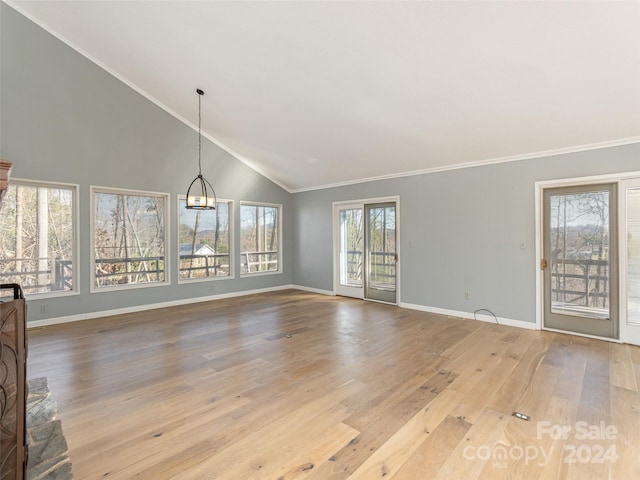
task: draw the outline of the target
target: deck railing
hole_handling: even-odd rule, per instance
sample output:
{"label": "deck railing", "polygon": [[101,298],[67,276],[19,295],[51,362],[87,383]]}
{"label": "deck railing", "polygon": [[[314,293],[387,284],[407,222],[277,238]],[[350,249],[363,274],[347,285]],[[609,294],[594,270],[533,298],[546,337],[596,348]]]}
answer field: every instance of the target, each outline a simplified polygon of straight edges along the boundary
{"label": "deck railing", "polygon": [[[609,300],[609,260],[566,260],[552,264],[551,287],[552,302],[559,304],[581,306],[591,308],[608,308]],[[13,282],[21,284],[26,293],[38,293],[73,289],[73,261],[57,258],[24,258],[22,259],[0,259],[0,279],[2,283]],[[132,277],[127,281],[135,281],[146,275],[148,281],[162,281],[164,273],[164,256],[152,256],[139,258],[123,258],[95,259],[99,269],[96,273],[96,279],[104,285],[122,284],[122,278],[127,276]],[[212,255],[180,255],[180,272],[191,272],[200,277],[229,275],[229,254],[214,254]],[[372,282],[390,283],[396,279],[395,253],[371,251]],[[243,272],[277,271],[279,259],[277,251],[262,251],[260,252],[242,252],[241,257]],[[361,251],[349,250],[347,254],[348,279],[350,283],[362,283],[363,255]],[[22,267],[22,272],[8,271],[16,268],[16,262]],[[39,269],[46,259],[48,268],[43,270]],[[45,275],[47,279],[46,283],[40,283]],[[187,264],[197,260],[198,265]],[[109,264],[109,272],[103,269]]]}
{"label": "deck railing", "polygon": [[609,261],[588,259],[573,260],[565,259],[552,264],[551,278],[551,292],[552,302],[570,305],[594,308],[608,308],[609,298]]}
{"label": "deck railing", "polygon": [[191,254],[185,255],[181,254],[179,262],[180,278],[184,279],[205,278],[209,277],[226,276],[230,276],[229,259],[229,253],[202,255]]}
{"label": "deck railing", "polygon": [[273,271],[277,271],[279,267],[279,258],[278,251],[271,250],[269,251],[241,252],[241,268],[243,273],[255,273]]}
{"label": "deck railing", "polygon": [[116,258],[103,258],[95,259],[95,264],[96,268],[95,277],[97,285],[101,287],[123,284],[129,284],[159,282],[164,281],[165,268],[164,265],[164,256],[150,256],[148,257],[136,257],[128,258],[124,257]]}
{"label": "deck railing", "polygon": [[[395,285],[396,273],[396,269],[395,252],[389,252],[371,251],[371,261],[370,265],[371,269],[371,280],[373,284],[388,285]],[[363,261],[363,252],[356,250],[347,250],[347,280],[349,284],[358,285],[362,285]]]}
{"label": "deck railing", "polygon": [[[2,259],[0,261],[0,281],[5,283],[9,281],[20,284],[27,294],[69,290],[73,289],[73,264],[72,260],[45,257],[47,258]],[[95,278],[100,286],[107,286],[125,283],[152,282],[164,280],[164,256],[151,256],[137,258],[103,258],[95,260],[96,270]],[[41,269],[41,265],[46,262],[47,269]],[[21,271],[16,271],[17,266],[21,267]]]}
{"label": "deck railing", "polygon": [[[41,293],[59,290],[71,289],[72,271],[70,270],[71,266],[71,261],[65,261],[58,258],[54,259],[49,257],[37,258],[24,258],[0,259],[0,283],[16,283],[20,285],[25,293]],[[47,267],[42,268],[43,264]],[[53,269],[51,264],[53,260]]]}

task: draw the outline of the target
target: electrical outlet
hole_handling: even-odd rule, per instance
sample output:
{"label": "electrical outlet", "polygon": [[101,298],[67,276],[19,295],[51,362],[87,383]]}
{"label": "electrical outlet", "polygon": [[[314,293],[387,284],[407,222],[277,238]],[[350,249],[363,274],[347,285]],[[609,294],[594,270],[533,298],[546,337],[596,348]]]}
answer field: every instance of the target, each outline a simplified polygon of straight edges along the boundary
{"label": "electrical outlet", "polygon": [[465,292],[465,299],[468,300],[470,299],[470,292]]}
{"label": "electrical outlet", "polygon": [[40,308],[41,313],[47,313],[48,311],[48,306],[46,304],[42,304],[41,303]]}

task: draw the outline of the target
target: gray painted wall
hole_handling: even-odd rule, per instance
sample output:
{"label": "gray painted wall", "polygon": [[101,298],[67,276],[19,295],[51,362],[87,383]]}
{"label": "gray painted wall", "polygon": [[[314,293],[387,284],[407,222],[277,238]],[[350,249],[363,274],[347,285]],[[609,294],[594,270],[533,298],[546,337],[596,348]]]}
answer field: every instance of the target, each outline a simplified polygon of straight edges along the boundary
{"label": "gray painted wall", "polygon": [[[197,172],[197,133],[99,67],[40,28],[5,4],[0,4],[1,55],[0,84],[0,157],[13,162],[12,177],[79,184],[80,226],[80,296],[29,301],[29,321],[219,294],[291,284],[290,256],[284,256],[284,274],[247,278],[210,282],[177,285],[177,257],[174,253],[177,240],[177,194],[183,194]],[[89,185],[166,192],[170,193],[171,286],[138,289],[90,294]],[[207,140],[203,139],[203,173],[213,184],[219,197],[235,200],[235,249],[239,249],[239,200],[258,201],[283,204],[284,252],[292,247],[292,199],[290,194]],[[47,303],[48,314],[40,314],[40,303]],[[194,90],[194,109],[198,107]],[[240,271],[236,255],[236,272]]]}
{"label": "gray painted wall", "polygon": [[[478,308],[488,308],[499,317],[535,323],[535,182],[539,181],[636,171],[640,170],[640,143],[576,153],[449,171],[294,194],[293,283],[323,290],[333,290],[332,262],[332,202],[400,195],[400,221],[401,303],[473,313]],[[470,300],[465,299],[465,292],[470,292]]]}
{"label": "gray painted wall", "polygon": [[198,134],[5,5],[1,3],[0,157],[14,162],[14,177],[80,184],[80,296],[46,300],[50,313],[40,314],[37,300],[30,303],[29,320],[84,313],[291,284],[332,291],[332,202],[399,195],[401,203],[401,301],[405,303],[468,312],[487,307],[501,317],[530,322],[535,322],[534,182],[538,181],[640,170],[640,144],[347,186],[294,194],[289,194],[208,141],[203,141],[203,174],[213,182],[218,196],[236,201],[235,246],[238,250],[238,201],[245,200],[284,204],[283,229],[284,274],[177,286],[176,256],[172,261],[172,286],[90,294],[89,185],[95,185],[167,192],[171,194],[171,241],[174,249],[177,240],[175,195],[183,192],[195,174]]}

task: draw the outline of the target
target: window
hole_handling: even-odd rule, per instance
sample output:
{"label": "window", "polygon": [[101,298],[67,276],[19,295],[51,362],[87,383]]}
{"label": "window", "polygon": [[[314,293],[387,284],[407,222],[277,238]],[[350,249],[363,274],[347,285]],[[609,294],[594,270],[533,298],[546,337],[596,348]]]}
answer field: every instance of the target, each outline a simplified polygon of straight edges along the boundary
{"label": "window", "polygon": [[281,272],[280,229],[280,220],[281,206],[277,205],[256,204],[242,203],[241,208],[241,274],[249,274],[275,272]]}
{"label": "window", "polygon": [[232,242],[230,236],[232,229],[230,223],[230,212],[232,212],[232,202],[218,199],[215,210],[189,210],[185,208],[185,197],[180,195],[178,199],[179,233],[179,281],[201,280],[225,278],[232,276],[231,248]]}
{"label": "window", "polygon": [[93,270],[92,289],[115,288],[163,284],[168,283],[168,265],[165,255],[167,242],[167,216],[168,194],[120,190],[92,187],[93,245],[94,266]]}
{"label": "window", "polygon": [[77,187],[69,185],[17,180],[12,180],[3,202],[0,212],[0,283],[19,283],[26,294],[42,294],[66,292],[77,290],[76,283],[76,195]]}

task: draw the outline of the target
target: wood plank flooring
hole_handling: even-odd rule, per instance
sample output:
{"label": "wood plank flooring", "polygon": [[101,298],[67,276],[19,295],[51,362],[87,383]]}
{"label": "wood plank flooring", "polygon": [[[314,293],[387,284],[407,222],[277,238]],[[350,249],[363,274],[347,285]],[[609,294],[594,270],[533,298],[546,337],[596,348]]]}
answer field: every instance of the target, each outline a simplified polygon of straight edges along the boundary
{"label": "wood plank flooring", "polygon": [[[454,318],[339,297],[329,297],[291,290],[104,318],[29,330],[28,378],[46,376],[57,400],[76,479],[226,479],[306,479],[310,480],[371,479],[399,480],[548,479],[640,479],[640,348],[548,332],[533,331]],[[529,422],[512,416],[514,410],[533,417]]]}

